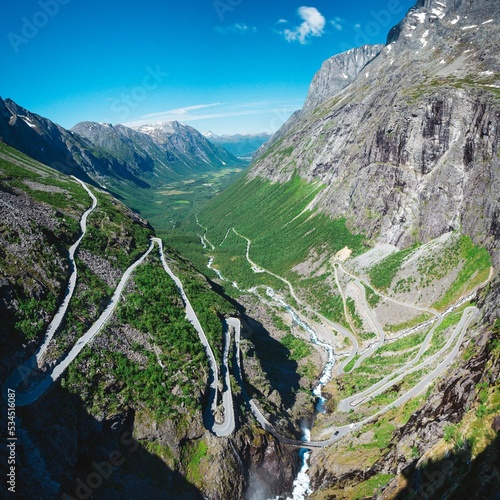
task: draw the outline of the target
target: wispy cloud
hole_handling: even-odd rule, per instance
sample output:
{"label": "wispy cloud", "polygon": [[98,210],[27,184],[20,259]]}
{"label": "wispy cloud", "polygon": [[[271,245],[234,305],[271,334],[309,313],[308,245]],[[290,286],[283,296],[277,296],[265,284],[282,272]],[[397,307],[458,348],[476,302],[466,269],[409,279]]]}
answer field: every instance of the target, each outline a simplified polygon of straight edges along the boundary
{"label": "wispy cloud", "polygon": [[[266,101],[261,101],[232,104],[214,103],[193,105],[150,114],[143,115],[130,122],[123,124],[130,127],[136,127],[147,124],[174,121],[181,121],[185,123],[205,121],[221,120],[221,124],[225,118],[264,115],[283,115],[287,118],[292,112],[298,109],[302,106],[303,100],[270,100]],[[213,108],[213,111],[206,112],[207,108]],[[279,127],[275,126],[274,130]]]}
{"label": "wispy cloud", "polygon": [[310,37],[319,37],[323,35],[326,22],[325,17],[314,7],[301,6],[298,10],[298,14],[303,21],[300,25],[290,29],[286,29],[282,32],[288,42],[297,41],[302,44],[306,44]]}
{"label": "wispy cloud", "polygon": [[170,109],[166,111],[161,111],[157,113],[151,113],[144,115],[133,121],[123,124],[129,127],[136,127],[149,124],[153,122],[159,123],[175,121],[190,122],[209,119],[248,115],[259,113],[258,109],[247,109],[227,108],[218,110],[212,113],[198,112],[209,108],[222,106],[222,102],[208,104],[197,104],[193,106],[187,106],[183,108]]}
{"label": "wispy cloud", "polygon": [[339,17],[335,17],[334,19],[330,21],[330,23],[337,31],[341,31],[343,29],[344,19],[343,19]]}
{"label": "wispy cloud", "polygon": [[256,33],[258,29],[254,26],[249,26],[244,23],[236,23],[226,26],[216,26],[215,29],[216,32],[223,35],[230,34],[238,34],[242,35]]}
{"label": "wispy cloud", "polygon": [[208,104],[203,104],[195,105],[179,108],[169,110],[155,113],[143,115],[141,118],[142,119],[158,118],[166,116],[175,117],[179,118],[173,118],[164,121],[169,121],[178,119],[182,119],[184,117],[189,116],[191,111],[194,111],[211,107],[218,106],[222,103],[212,103]]}

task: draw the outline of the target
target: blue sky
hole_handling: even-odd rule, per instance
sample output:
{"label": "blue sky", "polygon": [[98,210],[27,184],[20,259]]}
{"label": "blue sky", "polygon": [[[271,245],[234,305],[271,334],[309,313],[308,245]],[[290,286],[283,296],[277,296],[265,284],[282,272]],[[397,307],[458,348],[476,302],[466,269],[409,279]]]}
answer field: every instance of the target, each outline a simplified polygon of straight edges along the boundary
{"label": "blue sky", "polygon": [[266,131],[273,132],[304,102],[310,81],[325,59],[362,43],[384,43],[389,29],[401,19],[416,0],[304,0],[294,1],[244,0],[120,0],[17,0],[3,6],[0,21],[0,97],[11,98],[19,104],[68,128],[83,120],[131,124],[153,123],[177,119],[204,132],[229,133]]}

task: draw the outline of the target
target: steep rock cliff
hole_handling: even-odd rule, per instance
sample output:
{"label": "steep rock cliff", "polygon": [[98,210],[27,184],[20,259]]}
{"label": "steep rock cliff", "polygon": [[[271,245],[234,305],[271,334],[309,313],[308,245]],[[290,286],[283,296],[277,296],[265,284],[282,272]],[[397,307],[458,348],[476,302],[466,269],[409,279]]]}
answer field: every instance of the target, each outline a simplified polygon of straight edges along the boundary
{"label": "steep rock cliff", "polygon": [[383,45],[366,45],[334,56],[326,60],[311,82],[308,94],[302,111],[305,112],[319,105],[334,96],[354,81],[362,69],[379,54],[384,47]]}
{"label": "steep rock cliff", "polygon": [[[331,97],[315,106],[310,104],[289,120],[256,162],[250,174],[281,182],[289,180],[295,172],[309,181],[321,180],[328,186],[316,198],[314,205],[334,217],[346,216],[350,227],[378,241],[404,247],[415,241],[426,241],[458,227],[491,249],[496,248],[499,207],[496,194],[500,186],[500,159],[499,152],[500,107],[499,103],[500,63],[494,40],[498,39],[499,1],[489,2],[419,2],[390,34],[387,45],[359,73],[352,83],[340,90],[332,83]],[[321,69],[314,81],[328,81]],[[315,95],[317,83],[312,85],[311,94]]]}

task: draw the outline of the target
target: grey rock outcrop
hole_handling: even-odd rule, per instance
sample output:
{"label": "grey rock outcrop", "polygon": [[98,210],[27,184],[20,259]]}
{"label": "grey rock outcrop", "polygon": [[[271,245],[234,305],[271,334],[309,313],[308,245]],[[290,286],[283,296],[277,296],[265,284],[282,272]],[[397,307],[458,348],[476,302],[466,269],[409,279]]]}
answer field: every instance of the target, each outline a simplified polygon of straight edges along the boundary
{"label": "grey rock outcrop", "polygon": [[320,69],[315,75],[311,83],[306,101],[303,108],[303,112],[311,110],[322,103],[333,97],[355,80],[362,69],[376,57],[385,46],[379,44],[377,45],[366,45],[359,48],[355,48],[334,56],[325,61]]}
{"label": "grey rock outcrop", "polygon": [[109,124],[90,122],[80,122],[70,130],[75,133],[86,139],[95,146],[105,150],[127,164],[132,169],[136,172],[143,175],[151,174],[154,170],[154,162],[153,158],[160,158],[164,155],[160,148],[156,145],[152,139],[136,132],[130,128],[119,125],[114,126]]}
{"label": "grey rock outcrop", "polygon": [[301,118],[336,95],[342,90],[355,81],[360,71],[380,53],[384,46],[380,45],[366,45],[359,48],[355,48],[332,57],[325,61],[320,69],[315,75],[310,85],[306,100],[302,109],[294,112],[284,124],[272,137],[269,141],[265,143],[259,148],[253,158],[258,159],[277,142],[285,138],[287,134],[300,124]]}

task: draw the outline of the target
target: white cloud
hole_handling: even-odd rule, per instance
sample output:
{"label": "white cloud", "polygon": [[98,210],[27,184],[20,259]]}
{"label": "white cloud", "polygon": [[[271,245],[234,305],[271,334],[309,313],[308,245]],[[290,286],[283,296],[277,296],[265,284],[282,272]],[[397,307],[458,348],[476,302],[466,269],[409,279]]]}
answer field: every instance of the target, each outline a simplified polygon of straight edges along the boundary
{"label": "white cloud", "polygon": [[[154,121],[155,123],[175,121],[189,122],[210,119],[225,118],[235,116],[243,116],[257,114],[260,112],[258,109],[239,109],[232,106],[220,108],[223,103],[211,103],[209,104],[204,104],[188,106],[144,115],[133,121],[123,124],[130,127],[137,127],[141,125],[150,124]],[[211,107],[219,107],[217,111],[213,112],[199,112],[197,111]],[[243,106],[238,107],[242,108]]]}
{"label": "white cloud", "polygon": [[173,117],[164,121],[170,121],[178,119],[182,119],[184,117],[189,116],[190,112],[197,110],[220,105],[222,103],[211,103],[209,104],[205,104],[195,105],[179,108],[169,110],[145,115],[140,118],[144,119],[155,118],[168,116]]}
{"label": "white cloud", "polygon": [[220,34],[241,34],[241,35],[245,34],[256,33],[258,29],[254,26],[249,26],[244,23],[236,23],[226,26],[219,26],[215,27],[215,31]]}
{"label": "white cloud", "polygon": [[277,23],[278,24],[285,24],[289,22],[286,19],[282,18],[278,20]]}
{"label": "white cloud", "polygon": [[298,9],[298,13],[303,21],[300,25],[292,29],[285,29],[283,33],[287,41],[298,41],[302,44],[306,43],[308,38],[312,36],[321,36],[324,32],[326,21],[323,15],[314,7],[303,6]]}
{"label": "white cloud", "polygon": [[[254,117],[264,124],[258,127],[273,132],[283,124],[293,111],[299,110],[303,103],[303,99],[293,99],[291,100],[271,100],[229,104],[217,103],[193,105],[139,116],[123,125],[131,127],[137,127],[147,124],[174,121],[179,121],[184,123],[199,122],[209,130],[216,130],[218,126],[223,126],[231,120],[241,118],[241,126],[246,125],[245,116],[250,120]],[[215,109],[204,111],[211,107]]]}
{"label": "white cloud", "polygon": [[343,25],[344,21],[343,19],[339,17],[335,17],[334,19],[330,21],[331,25],[338,31],[340,31],[343,29]]}

